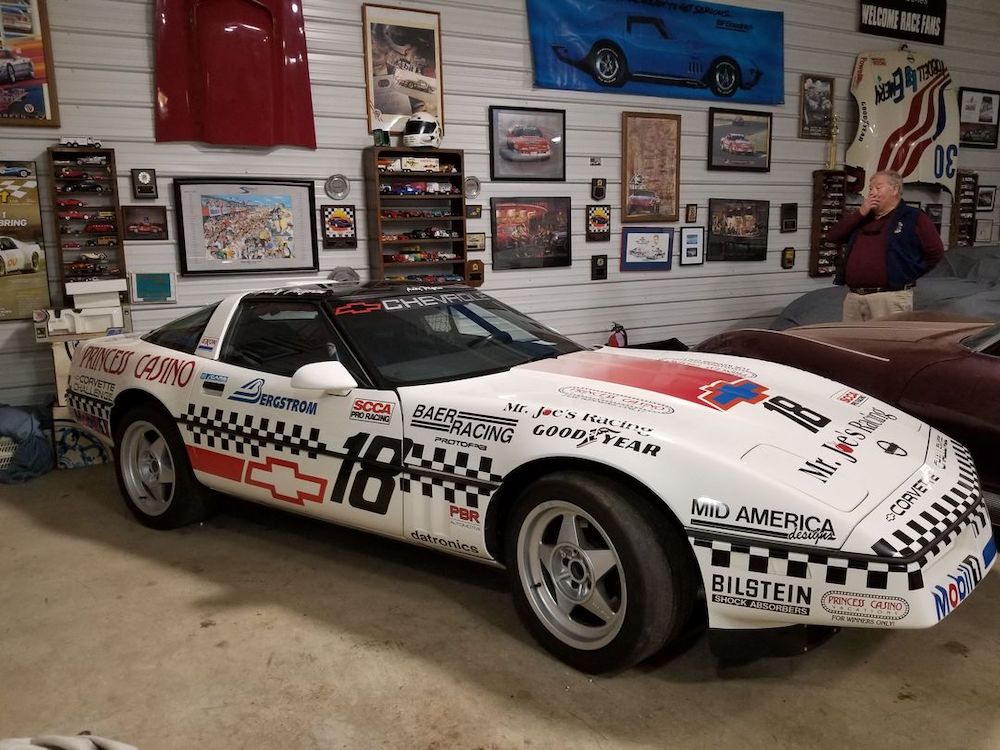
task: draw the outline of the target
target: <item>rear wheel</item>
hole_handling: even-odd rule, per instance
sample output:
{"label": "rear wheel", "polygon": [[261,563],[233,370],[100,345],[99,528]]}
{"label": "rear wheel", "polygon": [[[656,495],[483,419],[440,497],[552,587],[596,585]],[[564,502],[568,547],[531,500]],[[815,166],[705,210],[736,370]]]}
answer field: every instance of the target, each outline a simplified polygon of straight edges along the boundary
{"label": "rear wheel", "polygon": [[722,97],[730,97],[734,95],[740,86],[740,73],[738,65],[732,60],[724,58],[715,62],[710,70],[708,84],[713,93]]}
{"label": "rear wheel", "polygon": [[7,78],[9,82],[14,83],[16,80],[15,74],[15,70],[12,64],[8,63],[6,70]]}
{"label": "rear wheel", "polygon": [[589,57],[592,75],[597,83],[604,86],[621,87],[625,83],[627,76],[627,65],[624,55],[615,45],[605,42],[599,42],[592,50]]}
{"label": "rear wheel", "polygon": [[516,503],[506,538],[508,567],[517,611],[531,633],[546,649],[565,662],[585,672],[596,673],[626,668],[648,657],[664,647],[686,622],[695,598],[690,556],[680,533],[668,525],[651,523],[643,509],[643,500],[632,491],[600,476],[575,472],[559,472],[533,483]]}

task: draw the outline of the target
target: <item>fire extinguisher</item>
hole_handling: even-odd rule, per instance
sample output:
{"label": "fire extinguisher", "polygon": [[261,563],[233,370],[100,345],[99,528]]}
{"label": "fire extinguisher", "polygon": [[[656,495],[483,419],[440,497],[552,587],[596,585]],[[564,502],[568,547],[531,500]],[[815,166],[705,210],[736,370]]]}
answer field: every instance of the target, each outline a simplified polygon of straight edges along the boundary
{"label": "fire extinguisher", "polygon": [[613,322],[611,335],[609,337],[607,343],[608,346],[617,347],[628,347],[628,335],[624,326],[617,322]]}

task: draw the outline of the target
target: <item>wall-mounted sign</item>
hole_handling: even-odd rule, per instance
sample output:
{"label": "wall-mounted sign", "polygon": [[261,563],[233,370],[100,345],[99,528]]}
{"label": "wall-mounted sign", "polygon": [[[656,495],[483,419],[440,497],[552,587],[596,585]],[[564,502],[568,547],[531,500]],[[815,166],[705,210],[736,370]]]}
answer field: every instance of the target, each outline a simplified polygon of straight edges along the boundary
{"label": "wall-mounted sign", "polygon": [[944,40],[947,0],[876,0],[872,2],[865,0],[859,0],[859,31],[881,36],[940,45],[944,45]]}

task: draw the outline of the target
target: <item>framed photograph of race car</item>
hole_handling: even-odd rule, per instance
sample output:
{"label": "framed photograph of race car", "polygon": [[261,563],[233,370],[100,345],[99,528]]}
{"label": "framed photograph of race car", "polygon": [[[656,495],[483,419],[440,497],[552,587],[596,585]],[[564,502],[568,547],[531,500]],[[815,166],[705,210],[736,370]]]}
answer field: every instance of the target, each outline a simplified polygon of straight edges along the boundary
{"label": "framed photograph of race car", "polygon": [[811,74],[802,74],[800,85],[800,103],[799,138],[830,140],[833,121],[834,85],[835,79],[831,76],[823,76]]}
{"label": "framed photograph of race car", "polygon": [[679,217],[681,115],[655,114],[644,112],[622,112],[622,224],[653,221],[677,221]]}
{"label": "framed photograph of race car", "polygon": [[495,181],[565,181],[565,110],[560,110],[491,106],[489,110],[490,140],[490,161],[491,179]]}
{"label": "framed photograph of race car", "polygon": [[976,197],[976,212],[992,212],[995,208],[996,195],[998,186],[994,185],[978,185]]}
{"label": "framed photograph of race car", "polygon": [[354,205],[322,205],[321,210],[323,249],[348,249],[357,247],[356,220],[356,210]]}
{"label": "framed photograph of race car", "polygon": [[314,181],[298,179],[264,180],[208,177],[175,179],[173,184],[182,276],[239,273],[271,273],[313,271],[319,268],[314,200]]}
{"label": "framed photograph of race car", "polygon": [[997,149],[998,145],[998,134],[1000,127],[1000,91],[959,88],[959,146],[964,147]]}
{"label": "framed photograph of race car", "polygon": [[765,200],[731,199],[709,199],[709,237],[706,259],[710,261],[765,261],[767,253],[769,202]]}
{"label": "framed photograph of race car", "polygon": [[509,198],[490,198],[491,212],[493,271],[500,270],[568,266],[572,263],[570,223],[571,199],[567,197]]}
{"label": "framed photograph of race car", "polygon": [[658,227],[624,227],[622,231],[622,243],[620,271],[669,271],[672,266],[673,238],[674,228]]}
{"label": "framed photograph of race car", "polygon": [[440,126],[444,126],[440,23],[438,12],[412,10],[365,3],[363,7],[363,30],[366,88],[369,132],[381,130],[402,134],[410,116],[419,111],[435,116]]}
{"label": "framed photograph of race car", "polygon": [[166,206],[151,205],[122,205],[123,218],[124,240],[168,240]]}
{"label": "framed photograph of race car", "polygon": [[57,101],[52,52],[45,0],[26,1],[22,0],[3,2],[0,20],[0,79],[4,85],[0,103],[0,125],[58,127],[60,123]]}
{"label": "framed photograph of race car", "polygon": [[705,257],[705,228],[698,226],[684,226],[680,231],[679,254],[679,265],[696,265],[704,263]]}
{"label": "framed photograph of race car", "polygon": [[772,114],[768,112],[725,109],[709,108],[708,169],[765,172],[770,172],[772,132]]}

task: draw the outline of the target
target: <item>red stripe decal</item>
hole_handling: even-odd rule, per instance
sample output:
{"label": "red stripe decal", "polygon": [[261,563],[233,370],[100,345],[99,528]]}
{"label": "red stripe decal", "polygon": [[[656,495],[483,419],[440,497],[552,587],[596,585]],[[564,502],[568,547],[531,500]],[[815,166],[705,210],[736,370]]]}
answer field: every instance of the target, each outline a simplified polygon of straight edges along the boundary
{"label": "red stripe decal", "polygon": [[194,470],[214,475],[233,481],[241,482],[245,460],[195,446],[187,446],[188,455]]}

